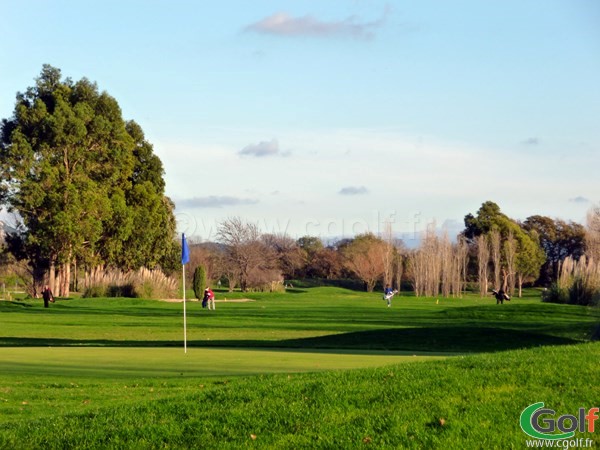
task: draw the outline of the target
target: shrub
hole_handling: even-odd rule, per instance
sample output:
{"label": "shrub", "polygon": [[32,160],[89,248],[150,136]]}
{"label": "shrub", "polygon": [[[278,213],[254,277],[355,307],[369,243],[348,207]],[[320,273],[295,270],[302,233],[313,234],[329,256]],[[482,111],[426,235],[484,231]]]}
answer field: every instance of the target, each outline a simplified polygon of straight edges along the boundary
{"label": "shrub", "polygon": [[548,289],[542,292],[542,301],[552,303],[565,304],[569,303],[569,293],[568,289],[559,287],[557,283],[553,283]]}
{"label": "shrub", "polygon": [[175,297],[177,290],[178,282],[174,279],[167,276],[160,270],[150,270],[145,268],[141,268],[136,271],[122,272],[118,270],[110,269],[97,268],[86,274],[85,281],[84,297],[121,297],[144,298],[154,298],[159,299]]}
{"label": "shrub", "polygon": [[100,284],[93,284],[95,285],[86,286],[83,292],[82,296],[87,298],[91,298],[104,297],[108,296],[107,290],[106,286],[104,286]]}
{"label": "shrub", "polygon": [[600,263],[596,263],[592,258],[587,259],[584,255],[579,261],[574,260],[570,257],[566,258],[562,264],[558,280],[550,289],[543,294],[543,300],[548,302],[573,304],[587,306],[595,306],[600,304]]}
{"label": "shrub", "polygon": [[196,299],[201,300],[203,297],[203,293],[207,283],[206,269],[202,266],[198,266],[195,270],[193,280],[193,287]]}

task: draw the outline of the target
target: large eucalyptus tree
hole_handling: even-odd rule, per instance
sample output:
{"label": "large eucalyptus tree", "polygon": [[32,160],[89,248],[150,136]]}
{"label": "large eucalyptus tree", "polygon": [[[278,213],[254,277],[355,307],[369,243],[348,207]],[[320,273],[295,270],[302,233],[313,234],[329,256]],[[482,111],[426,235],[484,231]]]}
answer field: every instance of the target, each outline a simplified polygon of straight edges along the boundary
{"label": "large eucalyptus tree", "polygon": [[124,268],[170,264],[176,259],[175,228],[172,203],[164,196],[163,166],[137,124],[125,121],[116,100],[85,78],[75,82],[68,78],[62,80],[60,70],[45,64],[34,86],[17,95],[13,116],[2,120],[0,127],[0,199],[3,205],[16,212],[20,222],[20,250],[29,260],[38,284],[46,274],[59,295],[69,295],[70,268],[75,261],[88,265],[104,264]]}

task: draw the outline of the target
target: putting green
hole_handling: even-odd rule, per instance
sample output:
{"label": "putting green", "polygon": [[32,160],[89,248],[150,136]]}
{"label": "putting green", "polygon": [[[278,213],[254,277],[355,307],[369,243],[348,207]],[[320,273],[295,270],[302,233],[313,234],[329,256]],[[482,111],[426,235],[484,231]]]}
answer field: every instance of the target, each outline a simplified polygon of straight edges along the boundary
{"label": "putting green", "polygon": [[408,352],[388,352],[376,351],[360,352],[324,351],[200,348],[188,348],[187,353],[181,348],[155,348],[75,347],[40,347],[20,348],[6,347],[0,349],[0,358],[3,374],[28,375],[46,375],[54,377],[132,378],[147,377],[174,377],[235,376],[271,373],[306,372],[329,370],[342,370],[358,368],[382,366],[392,364],[446,358],[444,355],[413,354]]}

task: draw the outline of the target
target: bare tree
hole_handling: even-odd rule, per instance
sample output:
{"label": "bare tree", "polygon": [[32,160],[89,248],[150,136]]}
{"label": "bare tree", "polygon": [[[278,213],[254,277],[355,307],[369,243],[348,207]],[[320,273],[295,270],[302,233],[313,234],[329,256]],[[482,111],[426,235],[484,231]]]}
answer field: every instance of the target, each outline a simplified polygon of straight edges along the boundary
{"label": "bare tree", "polygon": [[223,276],[227,279],[228,289],[232,293],[238,283],[240,278],[237,266],[236,266],[229,261],[229,258],[225,251],[223,251],[215,254],[214,263],[215,272],[219,274],[219,277]]}
{"label": "bare tree", "polygon": [[[245,222],[239,217],[230,218],[219,224],[217,232],[217,239],[226,246],[226,254],[225,263],[229,268],[229,272],[237,274],[241,290],[245,291],[255,283],[264,283],[263,277],[267,272],[272,278],[276,270],[277,257],[273,251],[261,241],[261,234],[256,224]],[[278,278],[282,278],[280,272]]]}
{"label": "bare tree", "polygon": [[425,260],[423,252],[419,249],[413,249],[407,254],[408,265],[415,295],[417,297],[424,295],[425,289]]}
{"label": "bare tree", "polygon": [[466,238],[460,236],[454,247],[455,270],[453,280],[453,295],[461,297],[466,283],[468,261],[469,259],[469,250]]}
{"label": "bare tree", "polygon": [[365,282],[368,292],[373,292],[376,282],[383,278],[385,270],[384,263],[384,255],[387,250],[387,243],[369,232],[358,236],[342,248],[342,253],[344,257],[344,262],[347,268],[356,274],[361,280]]}
{"label": "bare tree", "polygon": [[481,235],[477,237],[476,236],[475,240],[477,247],[478,271],[478,281],[480,292],[480,296],[483,297],[487,296],[488,286],[488,272],[490,257],[490,249],[489,245],[488,240],[485,235]]}
{"label": "bare tree", "polygon": [[430,225],[421,241],[419,248],[413,251],[409,256],[410,265],[412,273],[414,287],[416,296],[438,296],[440,289],[440,281],[442,270],[441,246],[440,241],[435,234],[435,227]]}
{"label": "bare tree", "polygon": [[494,289],[500,289],[501,267],[501,235],[499,230],[494,229],[489,232],[490,247],[491,253],[491,259],[493,264],[494,272]]}
{"label": "bare tree", "polygon": [[505,292],[509,292],[511,296],[514,295],[516,281],[515,278],[516,271],[515,262],[517,251],[517,242],[512,231],[510,229],[506,240],[504,243],[504,252],[506,265],[503,269],[504,280],[503,283],[503,288]]}
{"label": "bare tree", "polygon": [[295,278],[296,272],[306,264],[307,256],[307,252],[300,247],[295,240],[284,234],[264,234],[261,238],[266,245],[275,252],[278,261],[279,267],[286,278]]}
{"label": "bare tree", "polygon": [[394,257],[395,249],[393,243],[393,234],[392,225],[390,221],[386,221],[384,224],[384,229],[382,238],[385,244],[382,254],[384,270],[383,279],[383,285],[392,285],[393,278],[394,272]]}
{"label": "bare tree", "polygon": [[597,262],[600,262],[600,204],[595,206],[591,207],[587,214],[586,227],[586,234],[585,238],[586,246],[586,255],[590,258]]}
{"label": "bare tree", "polygon": [[333,279],[338,277],[341,275],[343,268],[343,257],[341,253],[329,247],[325,247],[316,250],[313,254],[307,268],[307,275],[318,278]]}
{"label": "bare tree", "polygon": [[397,244],[395,249],[394,266],[394,274],[395,284],[394,288],[401,292],[403,272],[404,272],[404,263],[406,251],[402,245]]}
{"label": "bare tree", "polygon": [[203,266],[206,271],[206,275],[207,281],[213,281],[219,277],[219,270],[218,263],[219,253],[223,252],[220,250],[218,244],[207,242],[203,242],[194,238],[190,238],[188,241],[189,247],[189,265],[193,269],[186,272],[186,284],[189,280],[190,286],[194,275],[194,269],[199,266]]}
{"label": "bare tree", "polygon": [[439,255],[441,266],[441,289],[443,297],[449,297],[452,291],[452,283],[455,275],[454,258],[452,245],[446,232],[439,243]]}
{"label": "bare tree", "polygon": [[462,291],[466,276],[466,268],[468,261],[468,248],[465,238],[460,238],[454,245],[449,239],[446,233],[441,240],[438,240],[438,253],[441,265],[441,289],[443,297],[458,296],[462,296]]}

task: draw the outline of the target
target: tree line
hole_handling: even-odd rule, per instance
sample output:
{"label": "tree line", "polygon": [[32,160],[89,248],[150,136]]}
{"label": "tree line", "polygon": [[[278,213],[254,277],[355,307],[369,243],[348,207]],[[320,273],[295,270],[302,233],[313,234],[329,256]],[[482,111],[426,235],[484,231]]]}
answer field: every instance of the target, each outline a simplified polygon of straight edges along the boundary
{"label": "tree line", "polygon": [[262,234],[256,224],[246,222],[237,216],[219,223],[216,243],[197,243],[191,247],[192,265],[204,266],[208,279],[220,280],[231,289],[237,286],[243,290],[254,289],[271,289],[275,286],[281,286],[288,280],[309,278],[326,280],[351,279],[362,282],[365,290],[372,291],[378,286],[389,285],[395,289],[408,288],[414,290],[417,296],[460,296],[469,285],[477,288],[483,297],[494,289],[520,296],[523,285],[549,286],[558,280],[562,265],[567,258],[578,260],[584,256],[598,260],[598,243],[600,239],[600,208],[591,208],[586,225],[535,215],[522,222],[507,217],[494,202],[486,201],[474,215],[470,213],[464,217],[465,229],[454,239],[437,233],[434,226],[423,232],[418,248],[408,249],[400,240],[394,239],[390,224],[386,223],[382,235],[367,233],[326,245],[318,237],[306,236],[296,239],[283,235]]}
{"label": "tree line", "polygon": [[[0,123],[0,204],[15,214],[17,230],[6,237],[3,260],[26,269],[31,280],[31,294],[36,295],[42,284],[49,284],[57,296],[68,296],[78,271],[90,274],[99,268],[116,269],[125,273],[142,268],[159,269],[169,274],[178,268],[180,245],[177,241],[173,202],[165,195],[164,169],[139,125],[132,120],[125,120],[117,101],[86,78],[76,81],[62,77],[60,70],[45,64],[34,85],[17,94],[13,115]],[[465,228],[458,237],[437,234],[434,227],[425,232],[417,248],[409,249],[394,237],[391,223],[386,223],[381,235],[367,233],[326,245],[318,237],[306,236],[294,239],[288,236],[262,233],[257,225],[234,216],[219,224],[216,242],[192,245],[192,264],[203,268],[209,281],[223,283],[230,289],[281,289],[288,279],[355,280],[369,292],[386,284],[398,289],[410,287],[419,296],[460,296],[468,284],[477,286],[482,296],[492,288],[518,294],[526,282],[548,287],[560,279],[566,259],[576,262],[585,256],[587,267],[600,259],[600,207],[590,208],[586,225],[535,215],[522,222],[507,217],[494,202],[488,201],[475,213],[464,216]]]}

